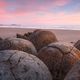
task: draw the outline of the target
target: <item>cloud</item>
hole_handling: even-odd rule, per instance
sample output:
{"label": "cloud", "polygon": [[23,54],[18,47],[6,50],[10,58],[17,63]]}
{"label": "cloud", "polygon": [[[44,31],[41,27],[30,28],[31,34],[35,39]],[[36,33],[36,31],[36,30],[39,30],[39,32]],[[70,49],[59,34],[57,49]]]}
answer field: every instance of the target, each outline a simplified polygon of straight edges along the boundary
{"label": "cloud", "polygon": [[[0,22],[5,23],[12,23],[27,24],[36,24],[34,25],[43,24],[47,25],[55,24],[59,24],[57,25],[64,24],[80,24],[80,13],[76,12],[79,11],[78,7],[79,5],[77,7],[77,2],[75,2],[76,0],[0,0]],[[58,12],[57,13],[51,12],[49,10],[50,8],[55,9],[57,8],[55,7],[60,7],[58,8],[64,7],[64,8],[67,12],[69,7],[71,11],[72,10],[72,6],[75,6],[76,3],[76,10],[72,13],[65,13],[65,11],[58,9]],[[65,6],[66,6],[69,5],[69,6],[66,10]],[[80,0],[77,0],[78,2],[78,4]],[[74,10],[74,7],[73,8]]]}
{"label": "cloud", "polygon": [[4,14],[0,16],[0,22],[7,23],[9,24],[10,23],[24,24],[29,25],[64,25],[62,24],[67,25],[80,25],[80,14],[78,13],[68,14],[64,14],[66,13],[62,12],[55,14],[50,13],[46,12],[42,12],[44,13],[41,15],[37,15],[40,13],[32,12],[33,13],[29,12],[26,14],[22,15],[8,14],[4,15],[6,14]]}
{"label": "cloud", "polygon": [[6,3],[7,2],[1,1],[0,2],[0,8],[2,8],[6,6],[7,6]]}
{"label": "cloud", "polygon": [[71,0],[55,0],[54,5],[57,6],[63,6],[69,3]]}
{"label": "cloud", "polygon": [[22,11],[24,12],[33,11],[47,11],[50,7],[63,6],[69,3],[70,0],[0,0],[0,8],[1,8],[8,12],[13,12],[20,11],[18,12]]}

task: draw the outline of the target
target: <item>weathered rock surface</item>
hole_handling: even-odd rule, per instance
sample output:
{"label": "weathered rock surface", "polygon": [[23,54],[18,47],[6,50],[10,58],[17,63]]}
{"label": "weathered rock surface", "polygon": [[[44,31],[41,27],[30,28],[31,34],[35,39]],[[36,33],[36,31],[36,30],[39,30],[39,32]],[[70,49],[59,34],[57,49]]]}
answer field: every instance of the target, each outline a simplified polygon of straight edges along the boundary
{"label": "weathered rock surface", "polygon": [[54,33],[53,33],[49,31],[40,30],[36,30],[29,36],[29,40],[33,43],[37,50],[38,51],[43,47],[48,45],[49,44],[53,42],[57,42],[58,41]]}
{"label": "weathered rock surface", "polygon": [[67,75],[64,80],[80,80],[80,59],[72,68]]}
{"label": "weathered rock surface", "polygon": [[24,35],[18,34],[16,36],[17,38],[21,38],[31,41],[33,43],[37,50],[38,51],[43,47],[48,45],[50,43],[58,41],[54,33],[52,33],[52,32],[40,29],[37,29],[32,32],[25,33]]}
{"label": "weathered rock surface", "polygon": [[79,60],[80,60],[80,51],[70,44],[66,43],[56,42],[57,43],[52,43],[47,46],[43,48],[39,51],[38,56],[47,66],[52,74],[53,78],[53,80],[63,80],[66,75],[75,63]]}
{"label": "weathered rock surface", "polygon": [[74,45],[76,48],[80,50],[80,40],[78,40]]}
{"label": "weathered rock surface", "polygon": [[48,69],[44,63],[35,56],[32,55],[21,51],[13,50],[3,50],[5,51],[0,51],[0,80],[52,80],[51,75]]}
{"label": "weathered rock surface", "polygon": [[0,43],[0,50],[18,50],[22,51],[35,55],[37,54],[37,52],[34,46],[29,40],[25,40],[20,38],[9,38],[7,39],[1,40]]}

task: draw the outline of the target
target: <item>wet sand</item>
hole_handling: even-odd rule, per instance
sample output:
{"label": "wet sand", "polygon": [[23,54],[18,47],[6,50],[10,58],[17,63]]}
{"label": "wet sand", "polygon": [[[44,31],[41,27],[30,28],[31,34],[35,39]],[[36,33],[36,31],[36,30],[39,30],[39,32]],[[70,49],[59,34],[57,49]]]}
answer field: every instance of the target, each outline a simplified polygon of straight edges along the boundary
{"label": "wet sand", "polygon": [[[49,29],[49,31],[50,31],[54,33],[55,33],[55,34],[59,41],[70,42],[77,42],[75,41],[80,40],[80,30],[60,30],[56,29],[58,30],[53,29]],[[24,34],[25,33],[34,31],[35,29],[19,28],[0,28],[0,37],[4,38],[9,37],[15,37],[16,35],[16,33]]]}

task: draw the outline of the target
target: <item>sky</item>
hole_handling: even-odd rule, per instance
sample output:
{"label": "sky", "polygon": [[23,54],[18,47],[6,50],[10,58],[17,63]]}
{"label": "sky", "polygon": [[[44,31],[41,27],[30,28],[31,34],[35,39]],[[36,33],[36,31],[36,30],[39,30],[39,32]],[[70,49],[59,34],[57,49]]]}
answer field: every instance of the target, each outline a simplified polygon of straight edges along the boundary
{"label": "sky", "polygon": [[80,0],[0,0],[0,24],[18,24],[33,25],[80,25]]}

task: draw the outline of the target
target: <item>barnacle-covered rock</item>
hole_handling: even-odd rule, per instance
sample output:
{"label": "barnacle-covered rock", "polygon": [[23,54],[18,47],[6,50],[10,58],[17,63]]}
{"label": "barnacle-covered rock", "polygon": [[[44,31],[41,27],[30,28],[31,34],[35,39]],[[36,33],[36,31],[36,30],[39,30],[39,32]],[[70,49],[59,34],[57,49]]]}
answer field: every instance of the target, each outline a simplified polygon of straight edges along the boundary
{"label": "barnacle-covered rock", "polygon": [[32,55],[21,51],[13,50],[3,50],[5,51],[0,51],[0,80],[52,80],[51,74],[50,73],[48,69],[44,63],[35,56]]}
{"label": "barnacle-covered rock", "polygon": [[25,40],[20,38],[7,38],[9,39],[5,39],[1,41],[0,42],[0,50],[18,50],[30,53],[31,54],[36,55],[37,53],[37,52],[34,46],[29,40]]}
{"label": "barnacle-covered rock", "polygon": [[21,34],[18,34],[17,32],[16,37],[16,38],[20,38],[25,39],[27,38]]}
{"label": "barnacle-covered rock", "polygon": [[20,38],[24,39],[29,40],[29,36],[33,33],[31,32],[27,32],[29,33],[19,34],[17,32],[16,37],[16,38]]}
{"label": "barnacle-covered rock", "polygon": [[80,58],[80,51],[75,48],[75,47],[70,44],[66,43],[56,42],[57,43],[52,43],[47,46],[43,48],[39,51],[38,56],[47,66],[52,74],[53,78],[53,80],[63,80],[66,75],[72,67]]}

